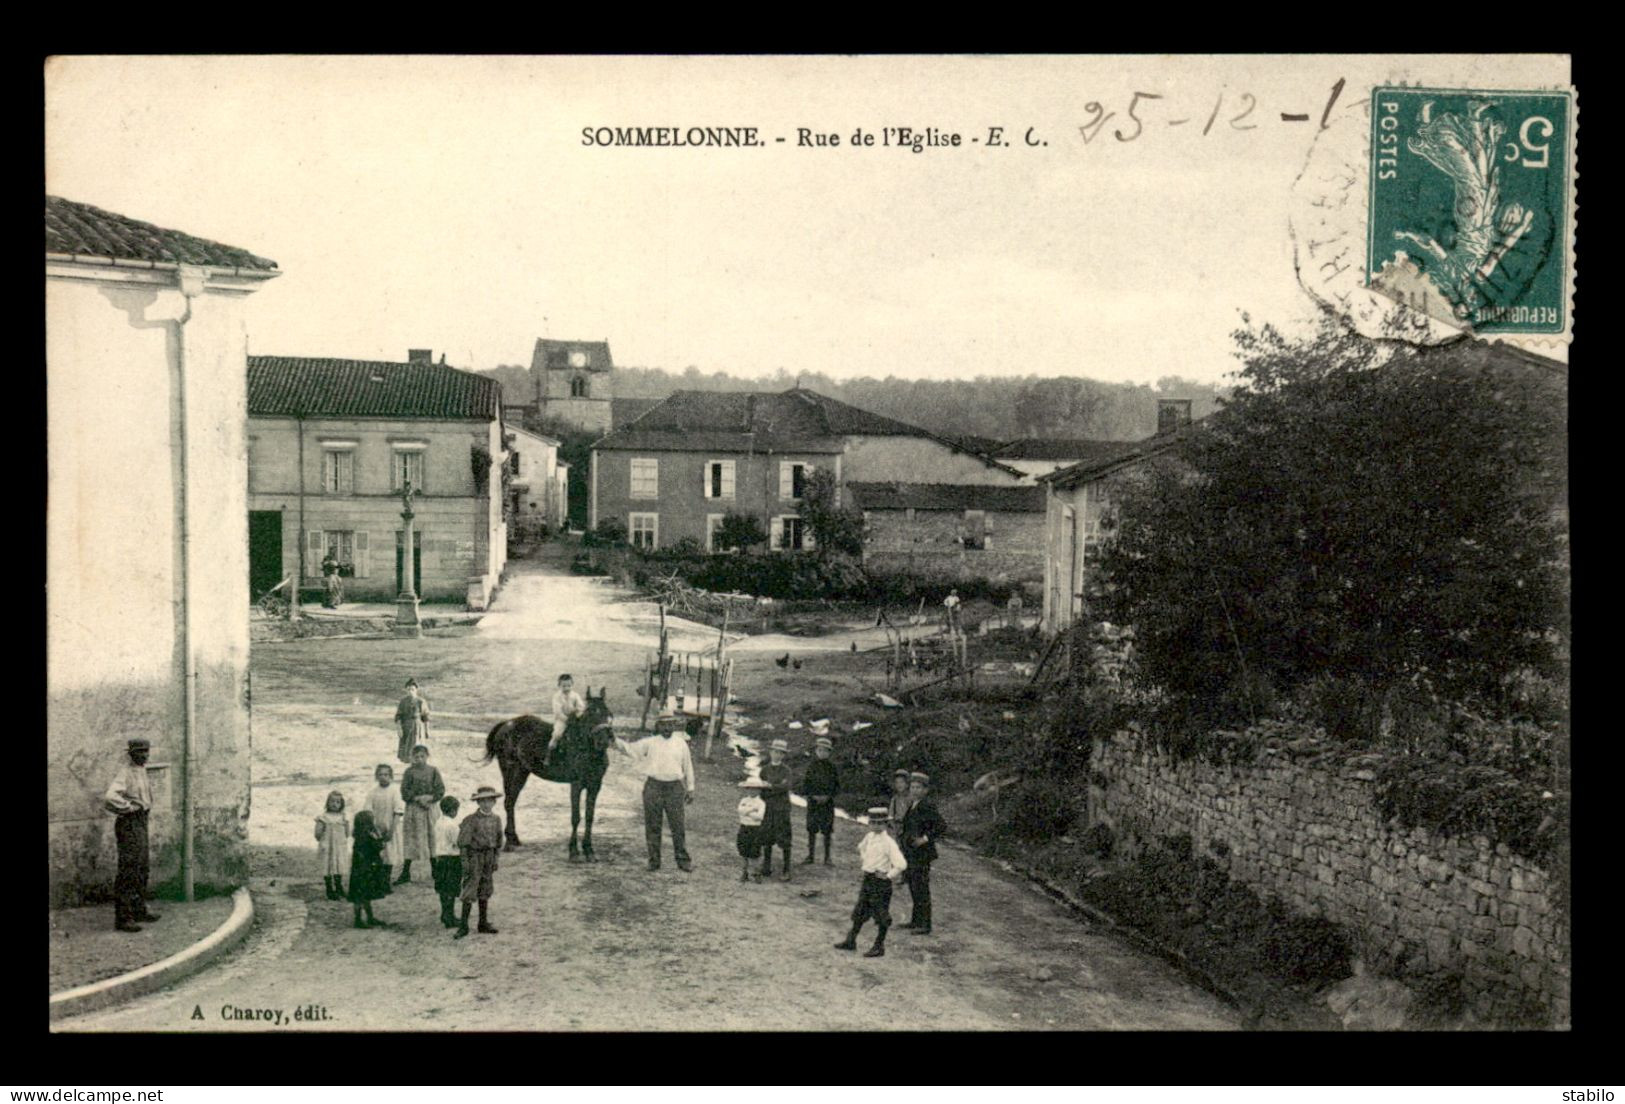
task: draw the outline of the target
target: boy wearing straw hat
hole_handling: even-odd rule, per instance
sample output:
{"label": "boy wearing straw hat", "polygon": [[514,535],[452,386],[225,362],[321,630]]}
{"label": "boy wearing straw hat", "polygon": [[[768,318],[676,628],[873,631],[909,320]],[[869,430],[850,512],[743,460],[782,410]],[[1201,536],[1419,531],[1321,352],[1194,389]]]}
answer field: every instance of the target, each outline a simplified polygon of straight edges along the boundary
{"label": "boy wearing straw hat", "polygon": [[[735,844],[742,861],[741,883],[751,880],[751,864],[760,854],[760,829],[767,807],[759,794],[764,784],[758,779],[746,779],[739,784],[746,792],[737,805],[739,827]],[[758,872],[755,879],[760,882],[761,876]]]}
{"label": "boy wearing straw hat", "polygon": [[839,787],[838,773],[831,759],[833,744],[828,736],[818,736],[815,742],[815,758],[809,765],[802,782],[802,791],[807,800],[806,825],[808,836],[808,853],[803,865],[815,863],[815,838],[821,833],[823,837],[824,865],[832,865],[831,846],[835,815],[834,799]]}
{"label": "boy wearing straw hat", "polygon": [[772,875],[772,849],[777,845],[782,851],[782,880],[791,881],[790,857],[792,842],[790,792],[790,773],[785,761],[789,745],[783,738],[771,741],[769,749],[769,762],[760,768],[759,775],[764,785],[762,794],[766,809],[760,834],[763,851],[762,875]]}
{"label": "boy wearing straw hat", "polygon": [[863,872],[858,901],[851,916],[851,927],[845,939],[834,945],[836,949],[851,951],[856,950],[856,938],[864,923],[872,917],[877,924],[876,941],[863,957],[875,958],[883,956],[886,935],[891,923],[889,908],[893,884],[900,879],[908,868],[908,863],[887,830],[889,815],[885,807],[874,807],[867,812],[869,830],[857,845]]}
{"label": "boy wearing straw hat", "polygon": [[471,798],[477,805],[477,810],[462,821],[457,842],[462,856],[461,915],[455,938],[465,938],[469,933],[468,923],[471,904],[477,900],[479,916],[477,931],[486,934],[498,934],[488,920],[488,900],[494,893],[494,875],[497,869],[499,852],[503,844],[503,822],[493,811],[496,800],[503,795],[490,786],[486,785],[478,788]]}

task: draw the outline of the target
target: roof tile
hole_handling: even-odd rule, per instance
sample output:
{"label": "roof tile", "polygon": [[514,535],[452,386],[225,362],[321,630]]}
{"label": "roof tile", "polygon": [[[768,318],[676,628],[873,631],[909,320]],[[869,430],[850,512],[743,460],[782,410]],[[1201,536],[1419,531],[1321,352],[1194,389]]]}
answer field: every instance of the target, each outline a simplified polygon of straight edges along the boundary
{"label": "roof tile", "polygon": [[61,254],[168,264],[183,264],[277,272],[277,263],[243,250],[112,213],[89,205],[47,195],[45,209],[45,254]]}
{"label": "roof tile", "polygon": [[277,356],[249,356],[248,361],[248,407],[250,415],[363,416],[422,418],[494,419],[498,416],[500,387],[495,379],[441,364],[418,362],[407,363]]}

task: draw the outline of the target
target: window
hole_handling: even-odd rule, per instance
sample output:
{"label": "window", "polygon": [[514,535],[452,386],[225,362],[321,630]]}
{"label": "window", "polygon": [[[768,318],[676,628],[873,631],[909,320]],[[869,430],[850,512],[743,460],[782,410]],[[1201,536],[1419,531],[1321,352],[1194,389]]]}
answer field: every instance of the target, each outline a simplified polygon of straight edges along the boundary
{"label": "window", "polygon": [[812,466],[803,463],[795,462],[780,462],[780,481],[779,498],[784,499],[801,499],[804,495],[806,475]]}
{"label": "window", "polygon": [[989,548],[992,528],[991,517],[986,511],[976,510],[967,510],[964,515],[963,532],[963,546],[968,550],[984,550]]}
{"label": "window", "polygon": [[631,513],[628,517],[628,529],[630,542],[633,547],[652,550],[658,546],[658,513]]}
{"label": "window", "polygon": [[770,538],[771,547],[778,550],[795,551],[813,548],[812,536],[799,516],[790,515],[773,517]]}
{"label": "window", "polygon": [[704,498],[733,498],[735,494],[735,461],[725,460],[708,462],[705,469],[705,477]]}
{"label": "window", "polygon": [[571,397],[582,398],[589,396],[589,381],[584,377],[579,375],[572,378],[570,385],[570,393]]}
{"label": "window", "polygon": [[521,468],[520,453],[517,451],[510,451],[509,458],[509,469],[511,473],[516,476],[521,474]]}
{"label": "window", "polygon": [[352,450],[325,448],[323,458],[323,492],[329,494],[349,494],[353,492],[353,454]]}
{"label": "window", "polygon": [[717,544],[717,533],[725,516],[721,514],[708,514],[706,518],[706,552],[717,552],[722,551]]}
{"label": "window", "polygon": [[633,459],[630,463],[630,497],[637,499],[658,499],[658,459]]}
{"label": "window", "polygon": [[405,449],[397,448],[394,453],[393,460],[392,490],[401,491],[409,480],[414,491],[424,491],[424,454],[422,449]]}
{"label": "window", "polygon": [[322,562],[330,553],[338,563],[352,565],[356,577],[367,577],[369,573],[369,533],[365,531],[312,530],[307,533],[305,574],[308,578],[319,579],[323,577]]}

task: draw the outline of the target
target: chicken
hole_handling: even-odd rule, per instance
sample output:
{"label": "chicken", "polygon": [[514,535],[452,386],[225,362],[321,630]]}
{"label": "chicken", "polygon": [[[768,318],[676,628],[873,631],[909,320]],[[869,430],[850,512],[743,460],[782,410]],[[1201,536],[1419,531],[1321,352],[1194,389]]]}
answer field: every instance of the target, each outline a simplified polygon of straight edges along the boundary
{"label": "chicken", "polygon": [[774,662],[779,668],[787,668],[790,658],[790,654],[786,653],[783,657],[776,658]]}
{"label": "chicken", "polygon": [[802,665],[802,661],[798,659],[792,660],[792,667],[797,670],[801,669]]}
{"label": "chicken", "polygon": [[858,652],[858,646],[855,640],[850,645],[851,651],[854,654]]}

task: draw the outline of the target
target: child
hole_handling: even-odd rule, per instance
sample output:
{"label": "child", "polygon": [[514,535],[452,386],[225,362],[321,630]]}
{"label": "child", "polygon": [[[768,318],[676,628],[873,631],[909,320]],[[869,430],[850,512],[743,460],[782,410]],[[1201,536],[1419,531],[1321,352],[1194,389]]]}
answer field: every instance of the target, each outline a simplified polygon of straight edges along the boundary
{"label": "child", "polygon": [[318,842],[318,860],[323,874],[327,900],[344,900],[346,892],[343,880],[350,875],[351,855],[350,822],[344,811],[346,804],[341,793],[334,791],[327,796],[324,812],[315,821],[315,837]]}
{"label": "child", "polygon": [[772,852],[775,845],[781,847],[783,860],[781,879],[791,881],[790,856],[792,841],[789,768],[784,764],[788,749],[787,741],[779,739],[771,742],[769,763],[761,767],[759,774],[764,786],[763,794],[766,810],[760,834],[763,851],[763,859],[760,874],[772,875]]}
{"label": "child", "polygon": [[397,839],[400,833],[400,822],[404,815],[404,805],[398,789],[393,785],[394,771],[390,764],[379,764],[374,771],[378,785],[369,791],[364,805],[371,814],[376,828],[385,844],[382,854],[382,860],[386,867],[392,867],[399,862]]}
{"label": "child", "polygon": [[404,814],[396,849],[401,860],[401,870],[395,884],[405,884],[411,880],[411,866],[414,860],[421,860],[420,865],[432,863],[434,826],[439,817],[438,803],[445,795],[445,784],[438,769],[428,764],[429,748],[420,743],[412,751],[412,763],[403,774],[400,786],[400,796]]}
{"label": "child", "polygon": [[815,759],[808,767],[802,782],[802,791],[807,800],[806,825],[808,836],[808,853],[803,864],[814,864],[816,836],[823,834],[824,865],[832,865],[831,846],[835,815],[834,798],[839,788],[838,774],[830,757],[832,753],[832,740],[821,736],[815,740]]}
{"label": "child", "polygon": [[863,874],[858,901],[852,913],[850,931],[842,942],[835,944],[835,949],[856,950],[856,938],[864,922],[871,917],[876,921],[878,931],[874,945],[863,956],[875,958],[884,956],[884,942],[891,923],[889,907],[893,883],[900,879],[908,866],[896,842],[887,831],[889,816],[887,808],[876,807],[868,810],[869,830],[858,844]]}
{"label": "child", "polygon": [[354,908],[354,926],[359,929],[385,926],[373,916],[372,902],[390,894],[390,870],[383,857],[384,840],[376,824],[373,813],[364,809],[357,813],[354,824],[354,839],[350,877],[349,898]]}
{"label": "child", "polygon": [[469,935],[468,922],[471,904],[477,900],[479,915],[477,930],[484,934],[497,934],[497,929],[490,925],[487,911],[488,901],[494,892],[494,874],[497,868],[497,855],[503,844],[503,821],[492,812],[496,801],[502,795],[489,786],[480,786],[472,797],[478,807],[476,812],[464,819],[459,830],[458,844],[462,857],[461,918],[455,938],[463,938]]}
{"label": "child", "polygon": [[[742,863],[741,883],[751,880],[751,864],[760,854],[760,828],[767,808],[759,792],[763,785],[759,780],[748,779],[739,784],[748,791],[738,804],[739,827],[736,844]],[[756,880],[760,881],[761,876],[757,873]]]}
{"label": "child", "polygon": [[454,904],[460,892],[462,877],[462,862],[458,843],[460,826],[453,820],[459,808],[459,801],[448,794],[439,802],[441,817],[434,825],[433,853],[431,862],[434,884],[441,903],[441,923],[448,928],[457,926]]}

